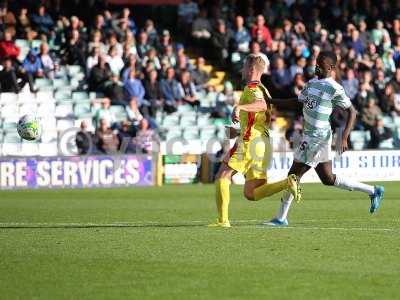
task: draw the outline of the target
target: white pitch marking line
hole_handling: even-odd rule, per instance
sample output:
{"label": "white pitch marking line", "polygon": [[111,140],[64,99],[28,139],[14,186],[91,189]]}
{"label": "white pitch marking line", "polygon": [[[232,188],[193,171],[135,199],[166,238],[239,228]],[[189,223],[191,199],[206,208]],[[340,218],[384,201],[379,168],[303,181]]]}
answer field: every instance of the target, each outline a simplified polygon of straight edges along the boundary
{"label": "white pitch marking line", "polygon": [[[206,225],[207,221],[194,220],[196,221],[191,221],[175,223],[164,223],[153,221],[124,222],[108,223],[30,223],[20,222],[0,223],[0,230],[2,229],[30,227],[35,228],[35,227],[39,228],[64,227],[118,227],[141,226],[145,227],[146,225],[153,226],[168,226],[172,227],[177,226],[181,226],[195,224],[202,224]],[[395,232],[400,231],[400,228],[372,228],[352,227],[348,228],[344,227],[307,227],[301,226],[275,227],[271,226],[259,225],[258,224],[262,222],[261,220],[236,220],[231,223],[259,223],[255,224],[257,228],[272,229],[279,229],[316,230],[326,230],[349,231],[374,231]]]}
{"label": "white pitch marking line", "polygon": [[338,227],[297,227],[293,226],[281,227],[268,226],[264,225],[259,225],[261,226],[257,226],[258,228],[277,229],[283,229],[283,230],[287,229],[308,230],[327,230],[348,231],[383,231],[390,232],[394,231],[395,232],[400,230],[393,228],[366,228],[356,227],[352,228]]}

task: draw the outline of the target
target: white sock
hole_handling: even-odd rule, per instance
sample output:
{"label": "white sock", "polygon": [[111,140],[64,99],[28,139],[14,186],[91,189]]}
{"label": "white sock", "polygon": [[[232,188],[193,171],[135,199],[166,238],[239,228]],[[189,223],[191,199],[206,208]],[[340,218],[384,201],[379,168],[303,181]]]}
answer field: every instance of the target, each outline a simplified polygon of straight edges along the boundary
{"label": "white sock", "polygon": [[336,178],[334,184],[337,187],[341,189],[352,191],[354,190],[363,192],[367,193],[371,196],[373,194],[375,189],[374,186],[369,185],[359,182],[344,178],[337,175],[336,174]]}
{"label": "white sock", "polygon": [[286,191],[285,191],[281,200],[281,204],[277,214],[276,217],[278,219],[281,221],[285,220],[286,219],[292,202],[294,198],[292,194],[290,192]]}

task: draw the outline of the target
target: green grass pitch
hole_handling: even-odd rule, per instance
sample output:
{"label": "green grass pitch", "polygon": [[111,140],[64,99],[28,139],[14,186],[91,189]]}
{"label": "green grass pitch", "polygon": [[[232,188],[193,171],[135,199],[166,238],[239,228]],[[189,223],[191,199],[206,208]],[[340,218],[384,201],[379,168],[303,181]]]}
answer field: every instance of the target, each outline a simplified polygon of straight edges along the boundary
{"label": "green grass pitch", "polygon": [[166,186],[158,188],[141,188],[94,190],[70,190],[0,191],[0,299],[360,299],[394,299],[400,296],[400,184],[385,182],[386,192],[383,205],[376,215],[369,215],[369,199],[358,191],[352,193],[316,184],[304,185],[304,202],[293,206],[290,216],[290,228],[258,228],[257,223],[274,215],[278,206],[279,196],[252,203],[243,199],[240,186],[232,187],[231,213],[232,229],[210,229],[204,226],[215,218],[214,189],[212,185]]}

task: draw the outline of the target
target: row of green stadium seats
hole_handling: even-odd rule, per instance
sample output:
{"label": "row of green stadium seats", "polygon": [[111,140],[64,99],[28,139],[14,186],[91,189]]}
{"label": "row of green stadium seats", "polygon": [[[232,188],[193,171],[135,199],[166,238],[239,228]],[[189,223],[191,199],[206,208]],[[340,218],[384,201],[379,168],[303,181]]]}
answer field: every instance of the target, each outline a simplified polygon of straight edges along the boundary
{"label": "row of green stadium seats", "polygon": [[71,91],[78,88],[80,79],[73,78],[70,80],[67,78],[57,78],[52,80],[43,78],[39,78],[35,80],[35,88],[36,88],[40,91],[48,91],[53,92],[57,90],[71,90]]}
{"label": "row of green stadium seats", "polygon": [[[19,48],[27,49],[29,51],[30,48],[40,48],[40,46],[42,43],[42,41],[40,40],[36,40],[17,39],[16,38],[15,43]],[[59,50],[60,47],[57,45],[52,44],[54,43],[48,43],[49,49],[51,50],[55,50],[55,51]]]}
{"label": "row of green stadium seats", "polygon": [[223,127],[211,126],[204,127],[190,126],[192,127],[179,128],[175,128],[168,130],[165,136],[166,140],[169,140],[175,138],[183,138],[189,140],[208,140],[214,138],[225,139],[225,131]]}
{"label": "row of green stadium seats", "polygon": [[58,144],[53,142],[54,143],[31,143],[27,142],[11,143],[0,143],[0,154],[3,156],[27,156],[31,157],[32,156],[55,156],[59,154]]}
{"label": "row of green stadium seats", "polygon": [[[352,144],[354,150],[362,150],[367,148],[368,144],[371,139],[370,133],[369,131],[355,130],[351,132],[350,136],[350,140]],[[393,138],[387,140],[381,143],[379,147],[381,149],[391,149],[395,148],[399,146],[400,138],[400,127],[393,126],[395,127],[391,127],[391,128],[393,132]]]}

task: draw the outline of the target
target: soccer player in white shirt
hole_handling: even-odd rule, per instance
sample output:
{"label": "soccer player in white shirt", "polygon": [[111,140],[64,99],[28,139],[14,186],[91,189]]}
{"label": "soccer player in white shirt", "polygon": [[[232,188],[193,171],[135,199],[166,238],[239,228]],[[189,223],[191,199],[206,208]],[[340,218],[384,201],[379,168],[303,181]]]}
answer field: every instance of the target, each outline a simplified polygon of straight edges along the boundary
{"label": "soccer player in white shirt", "polygon": [[[333,107],[338,106],[344,109],[348,112],[348,117],[345,128],[342,135],[338,150],[342,153],[348,150],[348,138],[356,118],[356,112],[345,92],[342,86],[335,81],[332,77],[332,73],[336,71],[337,58],[333,52],[327,51],[323,51],[318,55],[315,73],[317,78],[310,80],[306,85],[297,99],[303,104],[304,128],[302,140],[294,154],[294,161],[288,174],[294,174],[300,179],[310,168],[314,168],[320,179],[324,185],[333,186],[342,189],[352,191],[354,190],[363,192],[368,194],[371,200],[370,213],[374,213],[379,207],[383,198],[384,190],[383,186],[373,186],[362,183],[332,173],[332,153],[331,149],[332,139],[332,134],[329,120]],[[285,193],[282,198],[280,208],[275,218],[269,221],[264,222],[265,225],[278,226],[288,226],[287,215],[293,199],[291,193]],[[282,104],[282,100],[275,99],[272,103],[277,105]]]}

